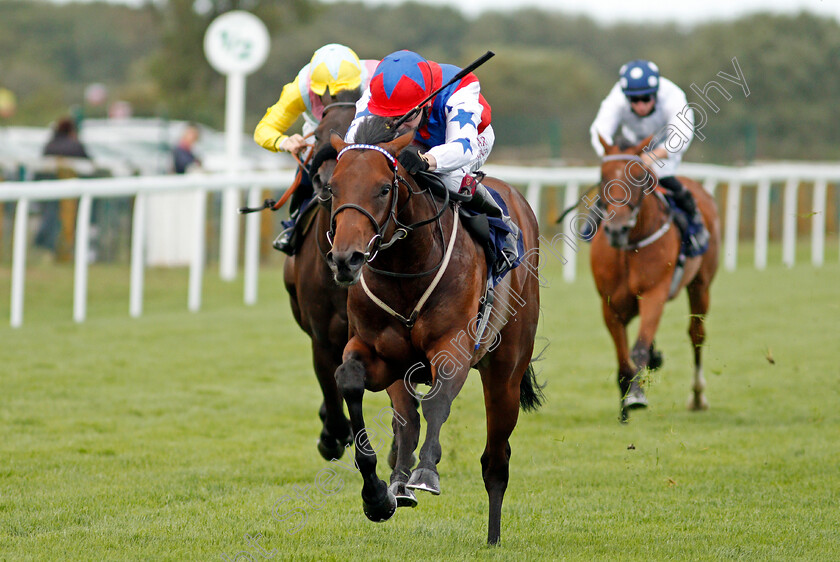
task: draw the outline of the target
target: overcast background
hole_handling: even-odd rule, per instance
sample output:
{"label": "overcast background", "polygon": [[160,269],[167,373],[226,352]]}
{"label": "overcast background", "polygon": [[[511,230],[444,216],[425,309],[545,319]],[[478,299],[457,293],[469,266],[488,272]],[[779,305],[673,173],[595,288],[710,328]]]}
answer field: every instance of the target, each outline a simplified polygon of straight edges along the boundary
{"label": "overcast background", "polygon": [[[840,0],[713,0],[675,2],[671,0],[647,0],[640,2],[624,0],[467,0],[423,0],[418,3],[459,8],[467,15],[474,16],[484,11],[491,10],[508,12],[527,7],[536,7],[541,9],[588,16],[602,23],[654,21],[658,22],[671,21],[691,25],[711,20],[732,19],[742,15],[761,11],[790,14],[805,10],[820,15],[832,16],[840,22]],[[402,4],[407,0],[361,0],[369,6]],[[111,2],[139,6],[147,0],[107,0]],[[321,0],[327,4],[341,0]],[[76,0],[52,0],[61,3]]]}

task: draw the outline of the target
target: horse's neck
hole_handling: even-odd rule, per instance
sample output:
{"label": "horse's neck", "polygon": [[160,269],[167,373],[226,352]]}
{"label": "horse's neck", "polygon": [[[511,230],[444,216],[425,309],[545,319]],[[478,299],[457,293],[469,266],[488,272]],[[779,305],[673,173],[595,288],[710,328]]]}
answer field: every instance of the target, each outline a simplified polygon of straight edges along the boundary
{"label": "horse's neck", "polygon": [[654,191],[643,196],[636,226],[631,234],[631,242],[637,242],[642,240],[651,235],[665,223],[668,219],[667,211],[662,208],[659,200]]}
{"label": "horse's neck", "polygon": [[[415,273],[428,270],[434,267],[442,258],[445,247],[441,247],[441,237],[439,233],[442,226],[444,232],[444,243],[449,241],[449,233],[454,215],[451,210],[446,210],[440,219],[413,229],[406,238],[397,242],[393,246],[382,252],[373,265],[378,268],[401,273]],[[408,203],[397,217],[401,224],[410,225],[429,219],[438,212],[430,203],[426,195],[412,195]],[[438,205],[444,204],[438,200]]]}

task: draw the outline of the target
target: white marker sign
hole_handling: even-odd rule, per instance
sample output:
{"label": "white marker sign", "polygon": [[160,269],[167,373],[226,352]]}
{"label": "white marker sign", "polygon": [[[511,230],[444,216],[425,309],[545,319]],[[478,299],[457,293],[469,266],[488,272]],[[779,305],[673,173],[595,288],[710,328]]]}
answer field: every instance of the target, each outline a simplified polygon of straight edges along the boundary
{"label": "white marker sign", "polygon": [[[204,39],[204,48],[207,59],[215,70],[227,76],[225,122],[226,148],[229,174],[235,174],[239,171],[245,106],[245,76],[257,70],[267,59],[270,43],[268,31],[262,21],[251,13],[243,11],[230,11],[216,18],[207,29]],[[240,204],[240,194],[237,188],[226,189],[223,196],[220,235],[220,277],[225,280],[233,280],[236,274],[239,227],[239,217],[236,211]],[[254,281],[246,278],[246,287]]]}
{"label": "white marker sign", "polygon": [[248,75],[258,69],[265,61],[269,52],[270,40],[268,30],[260,19],[248,12],[242,11],[231,11],[220,16],[211,23],[206,32],[204,39],[204,48],[207,59],[216,71],[226,75],[237,73]]}

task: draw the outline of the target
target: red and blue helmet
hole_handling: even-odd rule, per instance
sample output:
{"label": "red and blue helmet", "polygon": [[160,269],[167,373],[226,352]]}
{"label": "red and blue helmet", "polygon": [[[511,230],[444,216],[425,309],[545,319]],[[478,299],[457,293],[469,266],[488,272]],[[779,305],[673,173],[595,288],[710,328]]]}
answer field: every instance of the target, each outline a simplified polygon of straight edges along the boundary
{"label": "red and blue helmet", "polygon": [[660,79],[660,74],[657,65],[650,61],[637,59],[629,62],[622,66],[619,72],[620,77],[619,80],[623,93],[627,96],[641,96],[649,94],[655,94],[658,90]]}
{"label": "red and blue helmet", "polygon": [[401,50],[390,54],[380,61],[375,70],[370,83],[370,100],[367,108],[372,114],[385,117],[393,117],[405,115],[415,107],[433,92],[433,82],[431,66],[427,60],[414,52],[406,50]]}

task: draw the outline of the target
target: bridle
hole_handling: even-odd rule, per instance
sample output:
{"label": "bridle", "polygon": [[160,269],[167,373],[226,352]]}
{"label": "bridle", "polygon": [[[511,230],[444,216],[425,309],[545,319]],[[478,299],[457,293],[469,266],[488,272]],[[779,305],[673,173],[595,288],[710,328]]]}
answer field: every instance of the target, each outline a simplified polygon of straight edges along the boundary
{"label": "bridle", "polygon": [[[670,207],[659,192],[654,191],[655,195],[664,206],[667,211],[666,221],[656,231],[639,241],[622,246],[618,249],[625,250],[636,250],[647,246],[660,239],[670,228],[673,221],[673,217]],[[655,177],[655,175],[639,156],[626,154],[615,154],[613,155],[607,155],[602,158],[602,162],[619,161],[629,161],[636,162],[652,176],[650,177]],[[635,228],[646,192],[643,188],[642,193],[638,201],[631,209],[630,216],[624,226],[630,230]]]}
{"label": "bridle", "polygon": [[[367,284],[363,273],[360,274],[360,284],[366,295],[381,309],[404,325],[410,331],[419,317],[420,312],[440,282],[453,254],[459,221],[457,214],[459,203],[455,203],[455,214],[449,241],[439,263],[431,269],[420,273],[410,273],[388,272],[373,268],[370,264],[380,250],[386,249],[399,240],[403,239],[415,228],[437,221],[442,245],[444,242],[443,231],[440,219],[449,204],[449,190],[444,188],[445,201],[435,215],[429,218],[407,226],[398,220],[397,202],[399,198],[399,183],[401,182],[407,187],[409,201],[413,192],[410,185],[398,172],[396,158],[383,148],[375,145],[363,144],[353,144],[345,147],[338,153],[337,160],[348,150],[374,150],[385,156],[393,173],[393,180],[391,184],[391,200],[389,213],[384,223],[380,225],[370,212],[358,205],[350,203],[339,206],[332,214],[330,228],[327,237],[331,245],[335,233],[336,217],[339,213],[349,209],[357,210],[370,221],[374,228],[375,234],[368,243],[364,254],[367,266],[373,272],[392,277],[405,278],[417,278],[437,272],[407,317],[402,315],[374,294]],[[382,243],[384,233],[392,221],[397,227],[388,243]],[[429,196],[434,200],[429,191]]]}
{"label": "bridle", "polygon": [[[384,223],[380,225],[375,217],[366,209],[359,205],[351,203],[343,204],[333,211],[330,221],[330,229],[327,234],[328,243],[332,246],[336,227],[336,219],[338,214],[349,209],[356,210],[368,219],[373,226],[374,234],[366,246],[364,253],[365,260],[368,264],[375,258],[382,246],[383,235],[392,221],[396,219],[396,208],[398,200],[398,190],[400,178],[397,169],[396,159],[386,150],[376,145],[362,144],[353,144],[345,147],[337,154],[336,162],[349,150],[373,150],[379,152],[385,156],[393,173],[393,178],[390,190],[391,199],[389,212]],[[386,246],[392,245],[396,240],[404,238],[409,233],[403,229],[397,228]]]}
{"label": "bridle", "polygon": [[343,101],[338,101],[329,104],[325,106],[322,112],[322,120],[329,110],[335,107],[350,106],[355,107],[357,102]]}
{"label": "bridle", "polygon": [[[330,228],[327,234],[328,243],[332,246],[336,227],[336,218],[338,214],[349,209],[353,209],[367,218],[373,226],[374,234],[367,244],[363,254],[368,265],[374,260],[380,250],[385,250],[398,241],[407,237],[410,232],[419,227],[439,220],[449,203],[449,192],[445,189],[445,200],[434,216],[412,224],[404,224],[399,221],[397,206],[399,198],[399,184],[402,183],[407,187],[409,199],[413,193],[409,183],[398,173],[397,159],[381,146],[366,144],[351,144],[343,148],[337,155],[336,162],[349,150],[373,150],[383,155],[386,159],[393,174],[393,178],[390,187],[390,206],[388,214],[384,222],[380,224],[374,216],[362,206],[352,203],[343,204],[333,211],[330,220]],[[425,272],[408,274],[393,272],[387,272],[370,267],[375,272],[398,277],[420,277],[433,272],[439,268],[439,264],[434,268]],[[393,220],[396,227],[390,239],[383,243],[385,234]],[[331,189],[327,185],[326,190],[331,194]]]}

